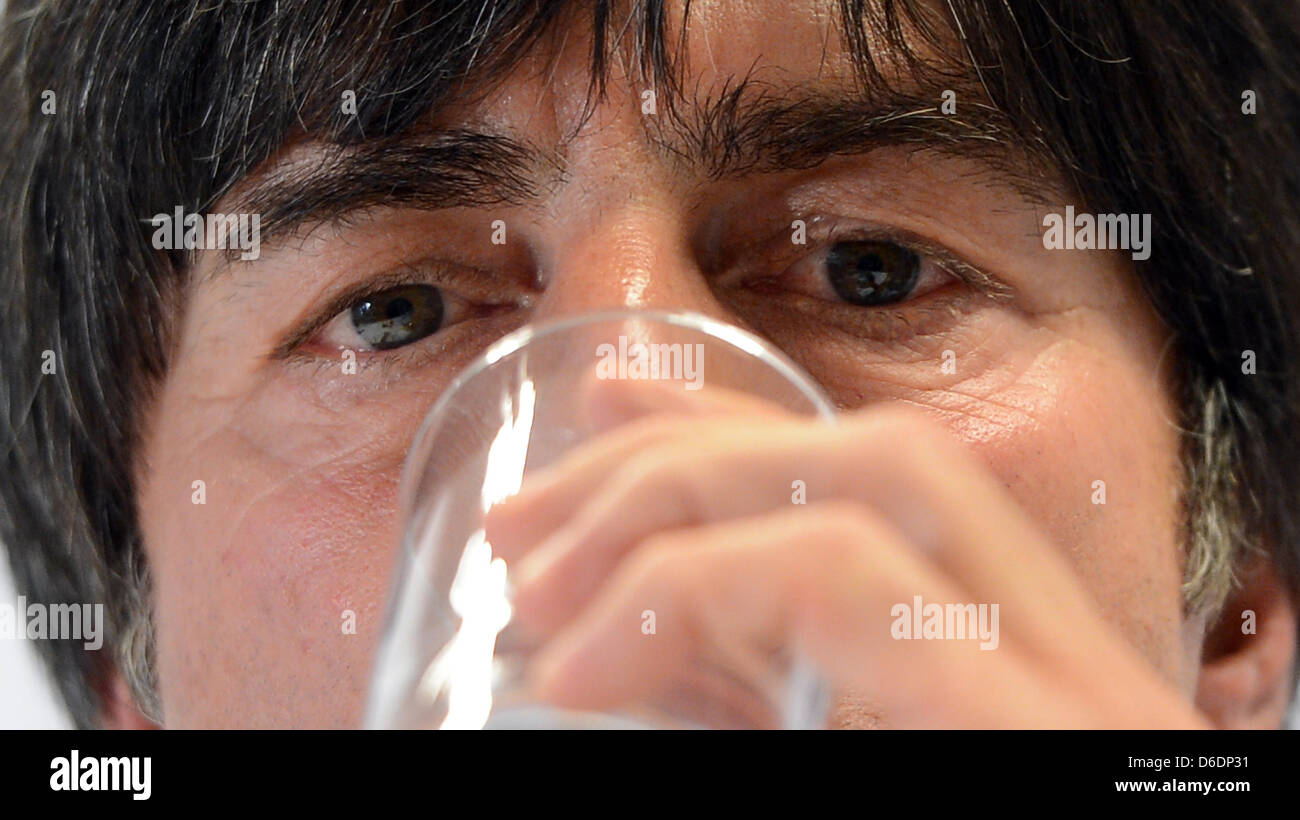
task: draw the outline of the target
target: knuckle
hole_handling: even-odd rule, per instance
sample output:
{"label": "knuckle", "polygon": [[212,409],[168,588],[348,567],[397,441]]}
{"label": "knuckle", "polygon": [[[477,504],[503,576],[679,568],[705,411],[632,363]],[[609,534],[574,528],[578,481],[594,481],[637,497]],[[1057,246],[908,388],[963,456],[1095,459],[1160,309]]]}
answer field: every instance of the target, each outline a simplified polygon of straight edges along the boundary
{"label": "knuckle", "polygon": [[700,457],[697,452],[680,447],[665,447],[653,452],[640,455],[628,461],[615,479],[616,493],[622,499],[653,499],[673,510],[686,522],[698,522],[706,519],[708,487],[701,486],[701,481],[692,467]]}
{"label": "knuckle", "polygon": [[881,529],[879,519],[861,504],[840,500],[831,500],[818,506],[815,540],[834,558],[847,560],[856,556],[872,535]]}
{"label": "knuckle", "polygon": [[806,510],[814,517],[797,543],[787,543],[782,550],[781,562],[785,576],[781,581],[786,587],[787,599],[802,612],[818,622],[825,622],[836,609],[834,601],[827,598],[828,591],[836,589],[844,583],[844,579],[861,577],[866,559],[872,526],[870,513],[859,505],[846,501],[828,500]]}
{"label": "knuckle", "polygon": [[681,418],[656,414],[643,418],[628,422],[627,433],[628,438],[634,446],[643,446],[653,444],[670,438],[679,430],[682,423]]}
{"label": "knuckle", "polygon": [[619,469],[614,482],[627,494],[639,494],[659,489],[673,482],[683,457],[672,448],[666,447],[654,451],[635,454]]}
{"label": "knuckle", "polygon": [[923,467],[927,465],[940,464],[953,457],[956,450],[951,433],[936,420],[916,410],[904,407],[889,406],[870,409],[858,415],[854,423],[846,426],[846,434],[849,439],[848,447],[856,457],[886,459],[891,463],[909,467]]}
{"label": "knuckle", "polygon": [[682,557],[684,552],[681,548],[680,537],[672,534],[657,534],[646,539],[630,558],[628,573],[634,586],[641,588],[652,588],[661,589],[681,586],[684,582],[684,571],[685,563]]}

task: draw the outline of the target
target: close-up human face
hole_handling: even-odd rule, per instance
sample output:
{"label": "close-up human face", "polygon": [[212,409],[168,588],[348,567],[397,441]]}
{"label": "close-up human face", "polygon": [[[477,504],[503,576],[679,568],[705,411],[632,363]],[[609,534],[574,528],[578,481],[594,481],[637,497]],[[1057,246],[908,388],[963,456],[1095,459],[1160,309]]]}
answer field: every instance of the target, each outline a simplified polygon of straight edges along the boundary
{"label": "close-up human face", "polygon": [[[625,307],[685,309],[706,314],[765,336],[808,372],[847,415],[902,405],[947,431],[1022,511],[1062,559],[1103,622],[1170,687],[1191,701],[1197,690],[1204,622],[1184,617],[1179,448],[1165,352],[1169,336],[1144,297],[1125,251],[1049,250],[1043,241],[1043,216],[1076,202],[1065,185],[1011,145],[974,150],[958,140],[924,140],[890,127],[897,100],[860,90],[834,28],[828,3],[696,3],[685,31],[683,98],[669,102],[620,51],[603,96],[591,95],[589,31],[566,25],[480,95],[437,113],[402,142],[345,152],[305,140],[291,143],[214,211],[274,210],[278,195],[356,204],[267,226],[256,260],[202,251],[193,266],[167,377],[146,413],[138,468],[138,511],[153,582],[159,692],[168,727],[342,727],[358,725],[398,539],[397,483],[415,432],[442,388],[486,346],[524,324]],[[843,691],[836,716],[841,725],[893,725],[889,699]],[[429,189],[421,206],[384,200],[382,162],[407,158],[404,183]],[[963,89],[952,118],[974,117],[982,102]],[[483,168],[448,172],[472,153]],[[849,113],[875,126],[846,127]],[[354,613],[355,635],[340,627]]]}

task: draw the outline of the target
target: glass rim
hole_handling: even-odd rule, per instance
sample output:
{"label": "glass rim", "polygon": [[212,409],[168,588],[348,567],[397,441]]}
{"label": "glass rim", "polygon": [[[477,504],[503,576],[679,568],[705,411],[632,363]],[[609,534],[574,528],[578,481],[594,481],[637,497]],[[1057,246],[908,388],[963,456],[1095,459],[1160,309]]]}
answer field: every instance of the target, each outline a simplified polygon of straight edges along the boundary
{"label": "glass rim", "polygon": [[809,403],[822,422],[835,423],[836,410],[831,400],[813,377],[775,345],[752,332],[696,311],[686,310],[623,308],[584,313],[520,327],[493,343],[457,373],[427,411],[412,441],[399,478],[399,511],[404,520],[413,512],[413,482],[420,480],[413,473],[415,463],[425,451],[427,439],[436,420],[444,416],[453,399],[466,385],[492,366],[533,342],[578,327],[608,322],[642,319],[698,331],[762,360],[787,380]]}

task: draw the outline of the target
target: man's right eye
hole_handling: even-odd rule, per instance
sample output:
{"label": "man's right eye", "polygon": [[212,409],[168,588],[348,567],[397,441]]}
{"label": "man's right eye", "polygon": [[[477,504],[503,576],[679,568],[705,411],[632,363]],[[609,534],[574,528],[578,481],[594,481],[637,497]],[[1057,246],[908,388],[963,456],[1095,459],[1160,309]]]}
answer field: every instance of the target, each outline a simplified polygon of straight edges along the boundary
{"label": "man's right eye", "polygon": [[434,333],[442,326],[445,309],[443,297],[439,289],[426,285],[407,285],[393,288],[364,298],[353,305],[349,311],[353,327],[358,336],[373,350],[382,350],[404,346]]}
{"label": "man's right eye", "polygon": [[327,347],[338,349],[344,348],[374,351],[387,350],[411,344],[435,333],[443,327],[448,317],[448,306],[440,288],[424,284],[407,284],[393,287],[362,297],[333,319],[322,329],[321,340]]}

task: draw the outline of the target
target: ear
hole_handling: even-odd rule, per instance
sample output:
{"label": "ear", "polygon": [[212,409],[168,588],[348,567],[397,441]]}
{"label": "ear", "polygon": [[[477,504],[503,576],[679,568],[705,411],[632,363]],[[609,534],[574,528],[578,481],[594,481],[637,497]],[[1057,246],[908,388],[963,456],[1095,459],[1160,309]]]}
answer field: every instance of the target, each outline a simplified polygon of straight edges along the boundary
{"label": "ear", "polygon": [[143,714],[138,708],[127,684],[120,674],[113,672],[108,683],[104,688],[102,704],[101,721],[102,728],[108,729],[129,730],[158,729],[162,728]]}
{"label": "ear", "polygon": [[1296,603],[1271,559],[1263,557],[1254,561],[1241,576],[1242,582],[1230,595],[1218,617],[1209,625],[1203,650],[1196,700],[1198,709],[1220,729],[1279,728],[1284,721],[1293,691],[1293,670],[1296,657],[1297,615]]}

